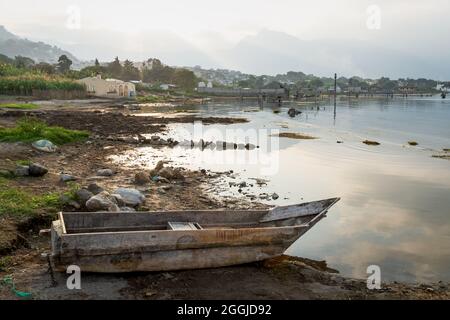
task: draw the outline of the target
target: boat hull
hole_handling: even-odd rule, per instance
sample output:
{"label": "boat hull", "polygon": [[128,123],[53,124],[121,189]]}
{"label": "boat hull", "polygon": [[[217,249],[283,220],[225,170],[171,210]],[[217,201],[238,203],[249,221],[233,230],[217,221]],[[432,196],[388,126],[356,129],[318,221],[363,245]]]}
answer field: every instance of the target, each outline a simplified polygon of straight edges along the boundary
{"label": "boat hull", "polygon": [[65,272],[69,265],[79,265],[81,272],[112,273],[139,272],[164,271],[170,271],[191,269],[214,268],[260,261],[281,255],[286,251],[286,247],[281,245],[269,245],[267,246],[220,247],[216,248],[194,249],[147,252],[137,252],[109,255],[83,256],[74,257],[66,256],[59,256],[53,257],[54,268],[57,271]]}

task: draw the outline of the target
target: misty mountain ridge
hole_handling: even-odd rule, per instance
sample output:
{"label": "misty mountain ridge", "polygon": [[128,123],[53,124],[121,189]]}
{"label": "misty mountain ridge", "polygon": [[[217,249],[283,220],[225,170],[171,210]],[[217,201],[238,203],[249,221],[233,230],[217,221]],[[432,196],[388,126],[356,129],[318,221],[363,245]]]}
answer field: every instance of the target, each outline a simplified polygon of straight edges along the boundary
{"label": "misty mountain ridge", "polygon": [[61,55],[66,55],[75,65],[80,62],[73,54],[58,47],[47,44],[43,42],[35,42],[27,39],[21,38],[8,31],[4,26],[0,26],[0,53],[14,59],[15,56],[22,56],[31,58],[37,63],[39,62],[56,63]]}
{"label": "misty mountain ridge", "polygon": [[[73,68],[89,65],[96,57],[101,61],[112,61],[116,55],[122,60],[144,61],[155,56],[168,65],[177,66],[192,66],[199,65],[206,69],[211,68],[238,70],[246,74],[263,75],[273,75],[285,73],[289,71],[301,71],[307,74],[330,77],[335,73],[345,77],[358,76],[365,78],[379,78],[384,76],[392,78],[430,78],[438,80],[450,80],[450,65],[441,63],[439,59],[425,59],[415,56],[413,52],[402,52],[386,47],[378,47],[369,42],[360,40],[302,40],[295,36],[282,32],[264,29],[254,35],[246,36],[236,44],[226,49],[209,51],[199,47],[173,32],[165,31],[152,31],[138,32],[132,37],[119,33],[108,33],[103,30],[82,30],[68,33],[63,30],[55,30],[39,29],[53,40],[44,40],[60,46],[51,46],[41,41],[35,42],[18,37],[0,26],[0,53],[13,57],[17,55],[27,56],[38,62],[42,61],[55,63],[61,54],[66,54],[74,63]],[[75,57],[81,57],[84,61]],[[65,50],[59,48],[64,46]]]}

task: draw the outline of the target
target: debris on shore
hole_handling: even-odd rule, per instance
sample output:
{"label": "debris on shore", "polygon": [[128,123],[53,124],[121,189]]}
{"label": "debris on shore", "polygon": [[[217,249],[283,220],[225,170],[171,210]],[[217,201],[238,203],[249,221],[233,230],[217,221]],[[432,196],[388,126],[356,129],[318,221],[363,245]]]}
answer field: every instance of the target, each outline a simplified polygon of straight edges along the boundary
{"label": "debris on shore", "polygon": [[318,139],[317,137],[311,136],[306,134],[290,132],[281,132],[281,133],[273,135],[270,136],[275,137],[285,138],[298,139],[303,139],[307,140],[312,139]]}
{"label": "debris on shore", "polygon": [[380,143],[376,141],[366,140],[364,140],[363,143],[367,145],[371,145],[375,146],[380,145]]}

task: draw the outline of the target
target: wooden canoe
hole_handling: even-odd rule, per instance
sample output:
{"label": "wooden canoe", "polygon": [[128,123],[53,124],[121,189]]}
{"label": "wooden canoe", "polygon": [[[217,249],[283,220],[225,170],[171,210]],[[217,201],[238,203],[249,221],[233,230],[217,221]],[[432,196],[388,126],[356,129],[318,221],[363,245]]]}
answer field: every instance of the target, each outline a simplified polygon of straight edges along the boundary
{"label": "wooden canoe", "polygon": [[58,214],[59,219],[52,222],[51,233],[52,250],[51,259],[53,266],[56,270],[63,271],[70,265],[78,265],[83,272],[109,272],[162,271],[219,267],[258,261],[281,255],[293,243],[316,223],[324,217],[329,208],[337,202],[339,197],[301,204],[279,207],[266,210],[212,210],[133,212],[66,212]]}

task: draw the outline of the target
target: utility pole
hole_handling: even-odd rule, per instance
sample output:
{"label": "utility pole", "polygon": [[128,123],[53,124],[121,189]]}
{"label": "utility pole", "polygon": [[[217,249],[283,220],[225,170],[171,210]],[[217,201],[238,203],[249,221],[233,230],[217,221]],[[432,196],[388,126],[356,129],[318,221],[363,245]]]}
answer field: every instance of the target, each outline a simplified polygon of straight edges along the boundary
{"label": "utility pole", "polygon": [[334,76],[334,121],[336,118],[336,112],[337,90],[337,73],[335,73]]}

